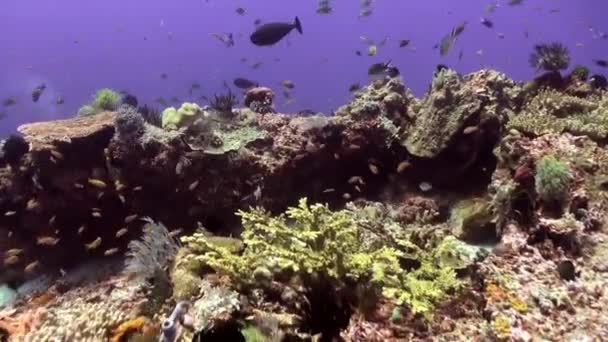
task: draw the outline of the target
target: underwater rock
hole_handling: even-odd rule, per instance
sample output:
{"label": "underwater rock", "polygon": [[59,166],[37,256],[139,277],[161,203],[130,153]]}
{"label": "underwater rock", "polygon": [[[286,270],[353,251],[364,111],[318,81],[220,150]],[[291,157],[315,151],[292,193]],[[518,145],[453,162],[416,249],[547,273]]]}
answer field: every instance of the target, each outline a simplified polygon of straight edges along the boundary
{"label": "underwater rock", "polygon": [[414,111],[415,123],[409,130],[403,143],[410,153],[418,157],[433,158],[446,149],[457,133],[467,125],[494,117],[502,122],[518,108],[518,99],[520,91],[513,80],[508,79],[505,75],[492,70],[484,70],[462,77],[450,69],[443,69],[437,73],[433,80],[432,87],[430,91]]}
{"label": "underwater rock", "polygon": [[456,237],[465,241],[478,243],[492,241],[496,239],[496,231],[493,223],[494,215],[490,202],[481,198],[476,198],[462,201],[456,204],[452,209],[450,215],[450,222],[452,233]]}
{"label": "underwater rock", "polygon": [[104,132],[112,132],[113,130],[116,113],[112,112],[103,112],[93,116],[79,117],[70,119],[26,124],[20,126],[16,129],[25,136],[24,137],[31,147],[32,151],[52,148],[57,143],[65,142],[69,143],[73,140],[89,139],[94,140],[94,136],[104,134]]}

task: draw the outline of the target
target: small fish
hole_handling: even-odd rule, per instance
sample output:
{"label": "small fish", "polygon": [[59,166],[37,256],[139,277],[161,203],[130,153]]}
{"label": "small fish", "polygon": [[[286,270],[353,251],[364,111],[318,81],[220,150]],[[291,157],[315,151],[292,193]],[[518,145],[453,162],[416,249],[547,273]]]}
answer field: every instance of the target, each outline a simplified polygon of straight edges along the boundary
{"label": "small fish", "polygon": [[235,78],[233,81],[234,86],[241,89],[248,89],[256,87],[259,85],[257,82],[253,81],[243,78]]}
{"label": "small fish", "polygon": [[155,99],[155,102],[160,104],[161,105],[165,107],[168,107],[168,103],[163,97],[159,97]]}
{"label": "small fish", "polygon": [[368,48],[367,52],[368,56],[375,56],[377,53],[377,47],[374,45],[370,45]]}
{"label": "small fish", "polygon": [[165,73],[161,73],[160,76],[160,78],[164,80],[168,78],[168,75]]}
{"label": "small fish", "polygon": [[499,6],[498,2],[493,4],[489,4],[484,6],[484,11],[487,13],[493,13]]}
{"label": "small fish", "polygon": [[462,60],[464,52],[463,51],[462,49],[459,53],[458,58],[459,61]]}
{"label": "small fish", "polygon": [[58,216],[54,215],[49,219],[48,223],[50,227],[51,226],[53,226],[54,225],[56,221],[56,217]]}
{"label": "small fish", "polygon": [[525,0],[509,0],[508,5],[511,6],[521,5],[524,1]]}
{"label": "small fish", "polygon": [[601,67],[605,67],[604,68],[608,67],[608,60],[605,60],[600,59],[596,60],[593,60],[593,62],[597,65]]}
{"label": "small fish", "polygon": [[195,90],[199,90],[201,89],[201,85],[197,82],[193,82],[190,87],[189,92],[190,96]]}
{"label": "small fish", "polygon": [[560,13],[561,10],[558,8],[554,8],[550,10],[549,13],[555,14]]}
{"label": "small fish", "polygon": [[216,38],[222,42],[226,47],[231,47],[235,45],[234,39],[232,33],[223,34],[215,33],[214,33],[209,34],[209,35]]}
{"label": "small fish", "polygon": [[476,51],[475,50],[475,54],[479,56],[483,56],[483,51],[484,50],[480,49]]}
{"label": "small fish", "polygon": [[255,19],[254,21],[254,25],[256,26],[259,26],[262,22],[262,20],[258,18],[259,19]]}
{"label": "small fish", "polygon": [[400,40],[399,42],[399,46],[400,48],[405,47],[406,47],[410,44],[410,40],[408,39],[403,39],[405,40]]}
{"label": "small fish", "polygon": [[505,37],[504,33],[499,33],[501,32],[497,33],[497,37],[500,39],[504,39]]}
{"label": "small fish", "polygon": [[248,58],[246,57],[241,57],[240,60],[240,62],[244,63],[248,61]]}
{"label": "small fish", "polygon": [[100,189],[104,189],[108,186],[107,185],[104,181],[98,179],[90,178],[87,181],[89,185],[90,185]]}
{"label": "small fish", "polygon": [[254,44],[258,46],[268,46],[276,44],[280,41],[295,28],[300,34],[303,34],[301,23],[298,17],[295,17],[294,23],[289,23],[277,22],[269,23],[262,25],[255,30],[250,37],[250,41]]}
{"label": "small fish", "polygon": [[40,263],[39,261],[34,261],[25,266],[24,270],[26,273],[30,273],[34,271],[39,267]]}
{"label": "small fish", "polygon": [[262,66],[263,64],[262,60],[257,62],[253,63],[250,67],[255,70]]}
{"label": "small fish", "polygon": [[13,216],[18,212],[14,211],[9,211],[5,212],[4,216],[8,217],[11,216]]}
{"label": "small fish", "polygon": [[432,189],[432,185],[430,183],[426,182],[421,182],[419,185],[420,190],[424,192],[428,192],[429,191]]}
{"label": "small fish", "polygon": [[46,87],[45,83],[43,83],[33,89],[31,94],[33,103],[34,102],[38,102],[38,101],[46,88]]}
{"label": "small fish", "polygon": [[323,189],[322,193],[328,193],[335,192],[335,189],[333,188],[329,188],[324,190]]}
{"label": "small fish", "polygon": [[373,14],[373,10],[370,8],[365,8],[360,11],[359,16],[360,18],[364,17],[368,17],[372,15]]}
{"label": "small fish", "polygon": [[17,99],[16,98],[11,96],[12,97],[9,97],[5,98],[2,102],[3,107],[8,107],[16,104],[17,103]]}
{"label": "small fish", "polygon": [[42,236],[37,238],[37,243],[38,245],[47,246],[54,246],[59,242],[60,238],[58,238],[50,236]]}
{"label": "small fish", "polygon": [[188,186],[188,190],[191,191],[192,191],[198,186],[199,182],[198,180],[197,180],[193,182]]}
{"label": "small fish", "polygon": [[362,52],[360,50],[356,50],[355,53],[357,56],[362,56]]}
{"label": "small fish", "polygon": [[465,128],[464,127],[463,133],[464,135],[468,135],[478,131],[479,129],[479,127],[477,126],[469,126]]}
{"label": "small fish", "polygon": [[348,88],[349,92],[353,92],[358,90],[362,88],[361,87],[360,83],[355,83],[351,84]]}
{"label": "small fish", "polygon": [[88,250],[93,250],[97,248],[101,245],[102,241],[102,239],[101,237],[97,237],[96,239],[89,243],[87,243],[85,244],[85,248]]}
{"label": "small fish", "polygon": [[482,17],[480,20],[480,23],[484,26],[491,29],[492,28],[494,27],[494,23],[490,20]]}
{"label": "small fish", "polygon": [[578,42],[574,45],[579,48],[585,47],[584,46],[584,44],[579,42]]}
{"label": "small fish", "polygon": [[55,102],[57,105],[61,105],[64,104],[65,101],[63,97],[62,96],[58,96],[55,101]]}
{"label": "small fish", "polygon": [[10,256],[23,254],[24,250],[20,248],[12,248],[14,249],[9,249],[9,250],[5,252],[5,256]]}
{"label": "small fish", "polygon": [[111,256],[117,253],[120,250],[117,248],[111,248],[109,249],[105,251],[104,250],[104,255],[107,256]]}
{"label": "small fish", "polygon": [[119,230],[118,230],[115,235],[116,238],[119,238],[127,234],[128,233],[128,229],[127,228],[123,228]]}
{"label": "small fish", "polygon": [[378,44],[379,47],[381,47],[385,46],[389,39],[388,35],[387,37],[386,35]]}
{"label": "small fish", "polygon": [[369,169],[372,174],[377,175],[380,173],[380,170],[378,166],[370,163],[368,166]]}
{"label": "small fish", "polygon": [[294,85],[293,81],[287,80],[283,80],[281,83],[283,87],[288,88],[286,89],[291,89],[295,88],[295,83]]}
{"label": "small fish", "polygon": [[348,181],[349,184],[359,184],[363,185],[365,184],[362,177],[358,176],[352,176]]}
{"label": "small fish", "polygon": [[34,198],[33,198],[29,200],[26,205],[26,210],[30,211],[36,209],[40,206],[39,202]]}
{"label": "small fish", "polygon": [[333,12],[333,8],[327,3],[328,4],[320,4],[316,11],[317,14],[329,14]]}
{"label": "small fish", "polygon": [[133,191],[141,191],[143,188],[143,186],[137,186],[133,188]]}
{"label": "small fish", "polygon": [[50,152],[53,157],[59,160],[63,160],[64,158],[63,154],[60,152],[54,149],[50,149]]}
{"label": "small fish", "polygon": [[397,167],[397,173],[401,173],[407,169],[411,166],[410,162],[406,161],[403,161],[399,163]]}
{"label": "small fish", "polygon": [[80,236],[84,231],[86,228],[83,224],[82,227],[81,225],[77,231],[77,232]]}
{"label": "small fish", "polygon": [[341,196],[346,200],[350,200],[352,197],[349,193],[345,193]]}
{"label": "small fish", "polygon": [[246,10],[242,7],[237,7],[235,11],[237,14],[242,16],[246,14]]}
{"label": "small fish", "polygon": [[126,216],[124,220],[124,221],[126,224],[130,223],[134,221],[138,218],[138,215],[137,214],[133,214],[133,215]]}
{"label": "small fish", "polygon": [[179,98],[176,96],[172,96],[170,99],[171,102],[175,103],[179,103],[181,102]]}
{"label": "small fish", "polygon": [[8,266],[13,265],[18,263],[20,259],[18,255],[10,255],[5,257],[3,262],[5,266]]}

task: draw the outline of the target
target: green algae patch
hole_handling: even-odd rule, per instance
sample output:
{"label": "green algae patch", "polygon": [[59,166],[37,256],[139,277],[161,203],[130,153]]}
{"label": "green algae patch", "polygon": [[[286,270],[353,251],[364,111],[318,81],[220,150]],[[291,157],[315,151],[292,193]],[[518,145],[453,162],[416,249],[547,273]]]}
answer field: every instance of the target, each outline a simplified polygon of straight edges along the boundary
{"label": "green algae patch", "polygon": [[204,150],[205,154],[218,155],[232,151],[236,151],[254,141],[266,138],[266,133],[257,127],[253,126],[244,126],[229,130],[220,129],[214,130],[213,140]]}

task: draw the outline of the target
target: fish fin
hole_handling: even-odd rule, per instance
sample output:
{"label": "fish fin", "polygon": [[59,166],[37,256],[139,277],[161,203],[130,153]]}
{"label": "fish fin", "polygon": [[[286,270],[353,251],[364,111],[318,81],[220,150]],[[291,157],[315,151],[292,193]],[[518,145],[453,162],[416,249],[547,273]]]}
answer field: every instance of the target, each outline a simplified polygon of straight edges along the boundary
{"label": "fish fin", "polygon": [[294,23],[294,27],[297,29],[300,34],[303,34],[303,32],[302,28],[301,23],[298,17],[296,15]]}

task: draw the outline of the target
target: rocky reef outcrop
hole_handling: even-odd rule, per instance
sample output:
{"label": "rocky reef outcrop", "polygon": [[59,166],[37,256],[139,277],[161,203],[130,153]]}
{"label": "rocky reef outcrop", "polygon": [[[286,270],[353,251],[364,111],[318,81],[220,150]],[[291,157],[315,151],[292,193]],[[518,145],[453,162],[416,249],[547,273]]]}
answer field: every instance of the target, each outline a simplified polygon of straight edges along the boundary
{"label": "rocky reef outcrop", "polygon": [[[606,304],[606,227],[608,154],[605,145],[605,93],[573,78],[572,85],[558,88],[517,83],[497,71],[483,70],[463,76],[447,68],[435,73],[428,93],[418,100],[397,77],[378,80],[361,90],[332,116],[292,116],[272,112],[272,90],[264,88],[248,95],[249,108],[221,110],[189,103],[163,112],[162,128],[146,122],[133,107],[121,106],[116,111],[65,120],[29,124],[19,127],[26,144],[4,144],[0,172],[0,281],[14,288],[45,276],[45,284],[24,292],[0,316],[0,331],[15,336],[71,336],[68,326],[88,326],[80,333],[120,341],[124,336],[181,335],[183,340],[246,339],[279,340],[342,339],[350,341],[423,340],[438,336],[447,340],[486,339],[519,341],[560,338],[568,326],[572,338],[608,338],[602,307]],[[108,279],[86,283],[69,281],[84,261],[119,263],[147,264],[144,278],[138,271],[109,273]],[[99,310],[101,322],[65,322],[67,317]],[[107,291],[116,291],[114,307],[96,303]],[[91,293],[79,299],[84,287]],[[177,309],[180,319],[170,319]]]}

